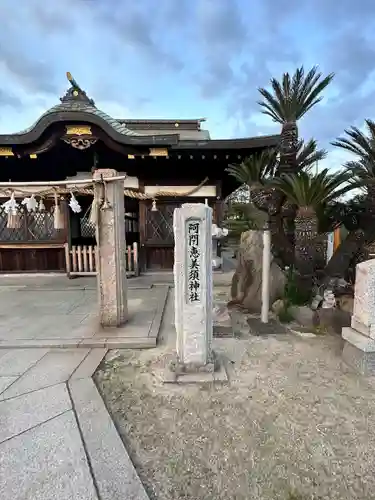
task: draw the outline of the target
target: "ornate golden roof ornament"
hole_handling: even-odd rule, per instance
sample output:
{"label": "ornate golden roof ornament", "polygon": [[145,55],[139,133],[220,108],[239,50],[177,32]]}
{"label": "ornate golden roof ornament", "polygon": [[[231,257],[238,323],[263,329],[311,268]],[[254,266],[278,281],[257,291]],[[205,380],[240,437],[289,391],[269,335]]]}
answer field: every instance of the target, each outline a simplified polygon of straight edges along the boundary
{"label": "ornate golden roof ornament", "polygon": [[72,76],[70,72],[67,72],[66,74],[67,78],[70,83],[73,90],[73,95],[78,96],[79,92],[83,92],[81,88]]}
{"label": "ornate golden roof ornament", "polygon": [[165,157],[168,156],[168,149],[166,148],[150,148],[149,151],[149,156],[161,156]]}
{"label": "ornate golden roof ornament", "polygon": [[86,135],[92,135],[91,126],[85,125],[67,125],[66,128],[66,135],[75,135],[79,136]]}
{"label": "ornate golden roof ornament", "polygon": [[10,156],[14,156],[14,154],[11,147],[0,147],[0,156],[4,156],[6,157]]}
{"label": "ornate golden roof ornament", "polygon": [[71,101],[76,101],[95,106],[94,101],[87,96],[85,91],[81,88],[77,82],[73,77],[70,72],[67,72],[66,75],[69,82],[71,86],[66,93],[64,97],[59,100],[65,103]]}

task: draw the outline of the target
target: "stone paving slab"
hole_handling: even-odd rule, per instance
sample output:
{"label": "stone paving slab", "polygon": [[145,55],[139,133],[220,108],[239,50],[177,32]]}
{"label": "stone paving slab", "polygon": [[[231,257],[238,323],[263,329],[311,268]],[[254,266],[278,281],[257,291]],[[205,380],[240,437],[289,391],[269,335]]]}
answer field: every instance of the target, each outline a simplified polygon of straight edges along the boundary
{"label": "stone paving slab", "polygon": [[36,391],[14,398],[0,402],[0,443],[31,428],[65,412],[71,408],[71,401],[65,384],[61,384]]}
{"label": "stone paving slab", "polygon": [[[141,285],[129,290],[129,322],[121,329],[98,331],[95,289],[56,289],[45,287],[2,287],[0,280],[0,499],[71,500],[98,500],[97,484],[100,489],[100,500],[148,500],[148,497],[91,377],[109,348],[149,348],[156,344],[169,287],[164,285],[152,288]],[[77,422],[77,417],[83,434],[83,440]],[[72,390],[70,394],[67,387],[68,380]],[[94,465],[90,468],[87,456]]]}
{"label": "stone paving slab", "polygon": [[[148,500],[147,495],[91,377],[105,354],[107,349],[75,349],[60,350],[32,349],[0,350],[0,371],[18,375],[0,377],[0,391],[5,390],[0,397],[0,498],[20,500],[36,499],[41,500],[69,499],[98,500],[96,483],[100,486],[101,500],[121,500],[126,499]],[[77,422],[77,417],[84,435],[83,440]],[[68,391],[67,382],[69,377],[72,391]],[[88,458],[94,463],[92,469],[88,464]]]}
{"label": "stone paving slab", "polygon": [[0,376],[14,376],[21,375],[27,370],[38,362],[48,351],[47,349],[20,349],[16,351],[13,350],[7,351],[4,355],[0,357]]}
{"label": "stone paving slab", "polygon": [[11,377],[11,376],[4,377],[0,376],[0,395],[14,382],[16,381],[18,377],[16,376]]}
{"label": "stone paving slab", "polygon": [[18,500],[98,500],[98,498],[90,472],[87,460],[73,412],[71,410],[0,444],[0,499]]}
{"label": "stone paving slab", "polygon": [[112,420],[105,407],[92,379],[70,380],[69,385],[77,416],[101,500],[150,500],[138,476]]}
{"label": "stone paving slab", "polygon": [[133,326],[126,324],[123,326],[116,328],[117,327],[109,328],[101,328],[92,336],[92,340],[111,338],[124,338],[129,337],[133,338],[142,337],[146,337],[151,327],[151,321],[146,328],[141,326]]}
{"label": "stone paving slab", "polygon": [[90,378],[94,373],[96,369],[104,357],[107,352],[107,348],[94,348],[90,350],[90,351],[79,366],[76,369],[71,376],[69,380],[74,380],[84,378]]}
{"label": "stone paving slab", "polygon": [[[148,337],[125,337],[120,336],[105,338],[100,337],[86,338],[68,338],[46,339],[21,339],[13,341],[0,341],[0,352],[3,350],[21,350],[25,348],[37,348],[50,349],[85,348],[101,348],[112,349],[116,348],[143,349],[151,348],[156,346],[156,339]],[[120,347],[114,347],[114,345],[118,346]]]}
{"label": "stone paving slab", "polygon": [[5,355],[9,353],[10,351],[11,353],[11,349],[0,349],[0,359]]}
{"label": "stone paving slab", "polygon": [[2,394],[3,399],[14,397],[32,391],[67,381],[77,367],[87,355],[88,350],[82,349],[60,351],[51,350],[34,366],[24,374],[6,390]]}
{"label": "stone paving slab", "polygon": [[149,337],[157,339],[159,333],[164,312],[167,302],[169,291],[169,286],[164,286],[166,287],[161,287],[159,292],[160,296],[159,302],[155,312],[149,332]]}
{"label": "stone paving slab", "polygon": [[[83,290],[96,290],[96,277],[78,277],[74,279],[68,279],[65,274],[57,275],[52,273],[41,275],[30,275],[24,273],[17,275],[4,275],[0,276],[0,293],[2,289],[28,289],[32,291],[46,289],[60,291]],[[128,289],[133,290],[145,290],[160,285],[173,285],[173,272],[167,272],[148,272],[141,275],[142,276],[127,278]],[[213,272],[214,285],[221,286],[225,286],[230,285],[234,271],[233,267],[226,272],[216,271]]]}
{"label": "stone paving slab", "polygon": [[148,337],[118,337],[102,338],[98,337],[98,338],[85,339],[81,341],[78,345],[79,348],[85,347],[92,348],[120,349],[145,349],[152,348],[156,346],[156,339]]}
{"label": "stone paving slab", "polygon": [[71,348],[78,347],[81,342],[82,342],[82,338],[65,338],[49,339],[27,339],[5,340],[0,340],[0,349],[15,349],[20,350],[26,348],[41,348],[45,349],[58,348]]}
{"label": "stone paving slab", "polygon": [[[118,348],[146,348],[155,346],[168,293],[169,286],[160,286],[149,290],[129,290],[128,302],[129,308],[129,321],[120,329],[101,329],[98,320],[96,308],[96,292],[92,290],[83,290],[57,291],[40,289],[36,292],[32,292],[27,288],[19,290],[12,290],[5,296],[7,301],[0,301],[0,349],[34,348],[94,347],[103,348],[109,345]],[[18,314],[22,309],[22,317]],[[95,336],[95,342],[90,341]],[[150,341],[144,340],[150,336]]]}

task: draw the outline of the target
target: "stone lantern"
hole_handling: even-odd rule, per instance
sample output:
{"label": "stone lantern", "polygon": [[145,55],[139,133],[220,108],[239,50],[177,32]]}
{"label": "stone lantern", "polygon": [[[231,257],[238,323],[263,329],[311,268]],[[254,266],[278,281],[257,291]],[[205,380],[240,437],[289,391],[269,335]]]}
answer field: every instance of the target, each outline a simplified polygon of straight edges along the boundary
{"label": "stone lantern", "polygon": [[228,229],[224,228],[219,228],[216,224],[212,224],[212,260],[213,270],[217,270],[222,268],[222,258],[220,254],[221,253],[220,248],[220,240],[221,240],[228,235]]}

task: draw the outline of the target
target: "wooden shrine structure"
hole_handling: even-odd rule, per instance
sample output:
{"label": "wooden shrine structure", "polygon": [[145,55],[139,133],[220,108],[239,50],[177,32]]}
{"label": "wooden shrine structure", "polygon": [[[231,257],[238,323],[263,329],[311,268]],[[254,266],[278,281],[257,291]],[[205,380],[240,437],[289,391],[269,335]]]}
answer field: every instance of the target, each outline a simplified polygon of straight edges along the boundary
{"label": "wooden shrine structure", "polygon": [[[236,139],[211,140],[208,131],[201,129],[203,120],[132,120],[114,119],[97,108],[94,102],[68,73],[70,87],[57,105],[48,110],[29,128],[17,133],[0,135],[0,183],[11,182],[33,183],[33,187],[25,189],[0,187],[0,273],[25,272],[70,272],[74,274],[91,274],[95,272],[95,227],[90,221],[89,213],[93,198],[89,190],[82,189],[76,196],[82,209],[80,213],[74,213],[68,207],[69,192],[58,196],[65,223],[61,229],[54,228],[54,190],[36,189],[34,183],[84,179],[91,178],[93,168],[111,168],[126,176],[124,181],[125,225],[130,264],[132,254],[136,271],[172,269],[174,248],[172,218],[174,209],[183,203],[208,201],[214,210],[214,220],[220,226],[222,201],[239,186],[225,171],[228,164],[239,163],[248,156],[278,145],[280,139],[278,135]],[[5,203],[13,193],[19,204],[19,222],[16,228],[10,228]],[[43,210],[29,211],[21,203],[23,198],[33,193],[42,200]]]}

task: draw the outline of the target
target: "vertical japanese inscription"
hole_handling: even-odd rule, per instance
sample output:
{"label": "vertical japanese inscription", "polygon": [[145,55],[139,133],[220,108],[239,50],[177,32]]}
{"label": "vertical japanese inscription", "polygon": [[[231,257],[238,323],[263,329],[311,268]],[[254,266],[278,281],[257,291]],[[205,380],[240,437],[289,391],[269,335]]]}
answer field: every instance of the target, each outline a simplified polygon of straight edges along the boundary
{"label": "vertical japanese inscription", "polygon": [[200,234],[200,223],[197,221],[188,221],[187,226],[187,235],[188,239],[187,250],[187,287],[188,303],[193,303],[201,301],[201,263],[200,240],[199,242]]}

